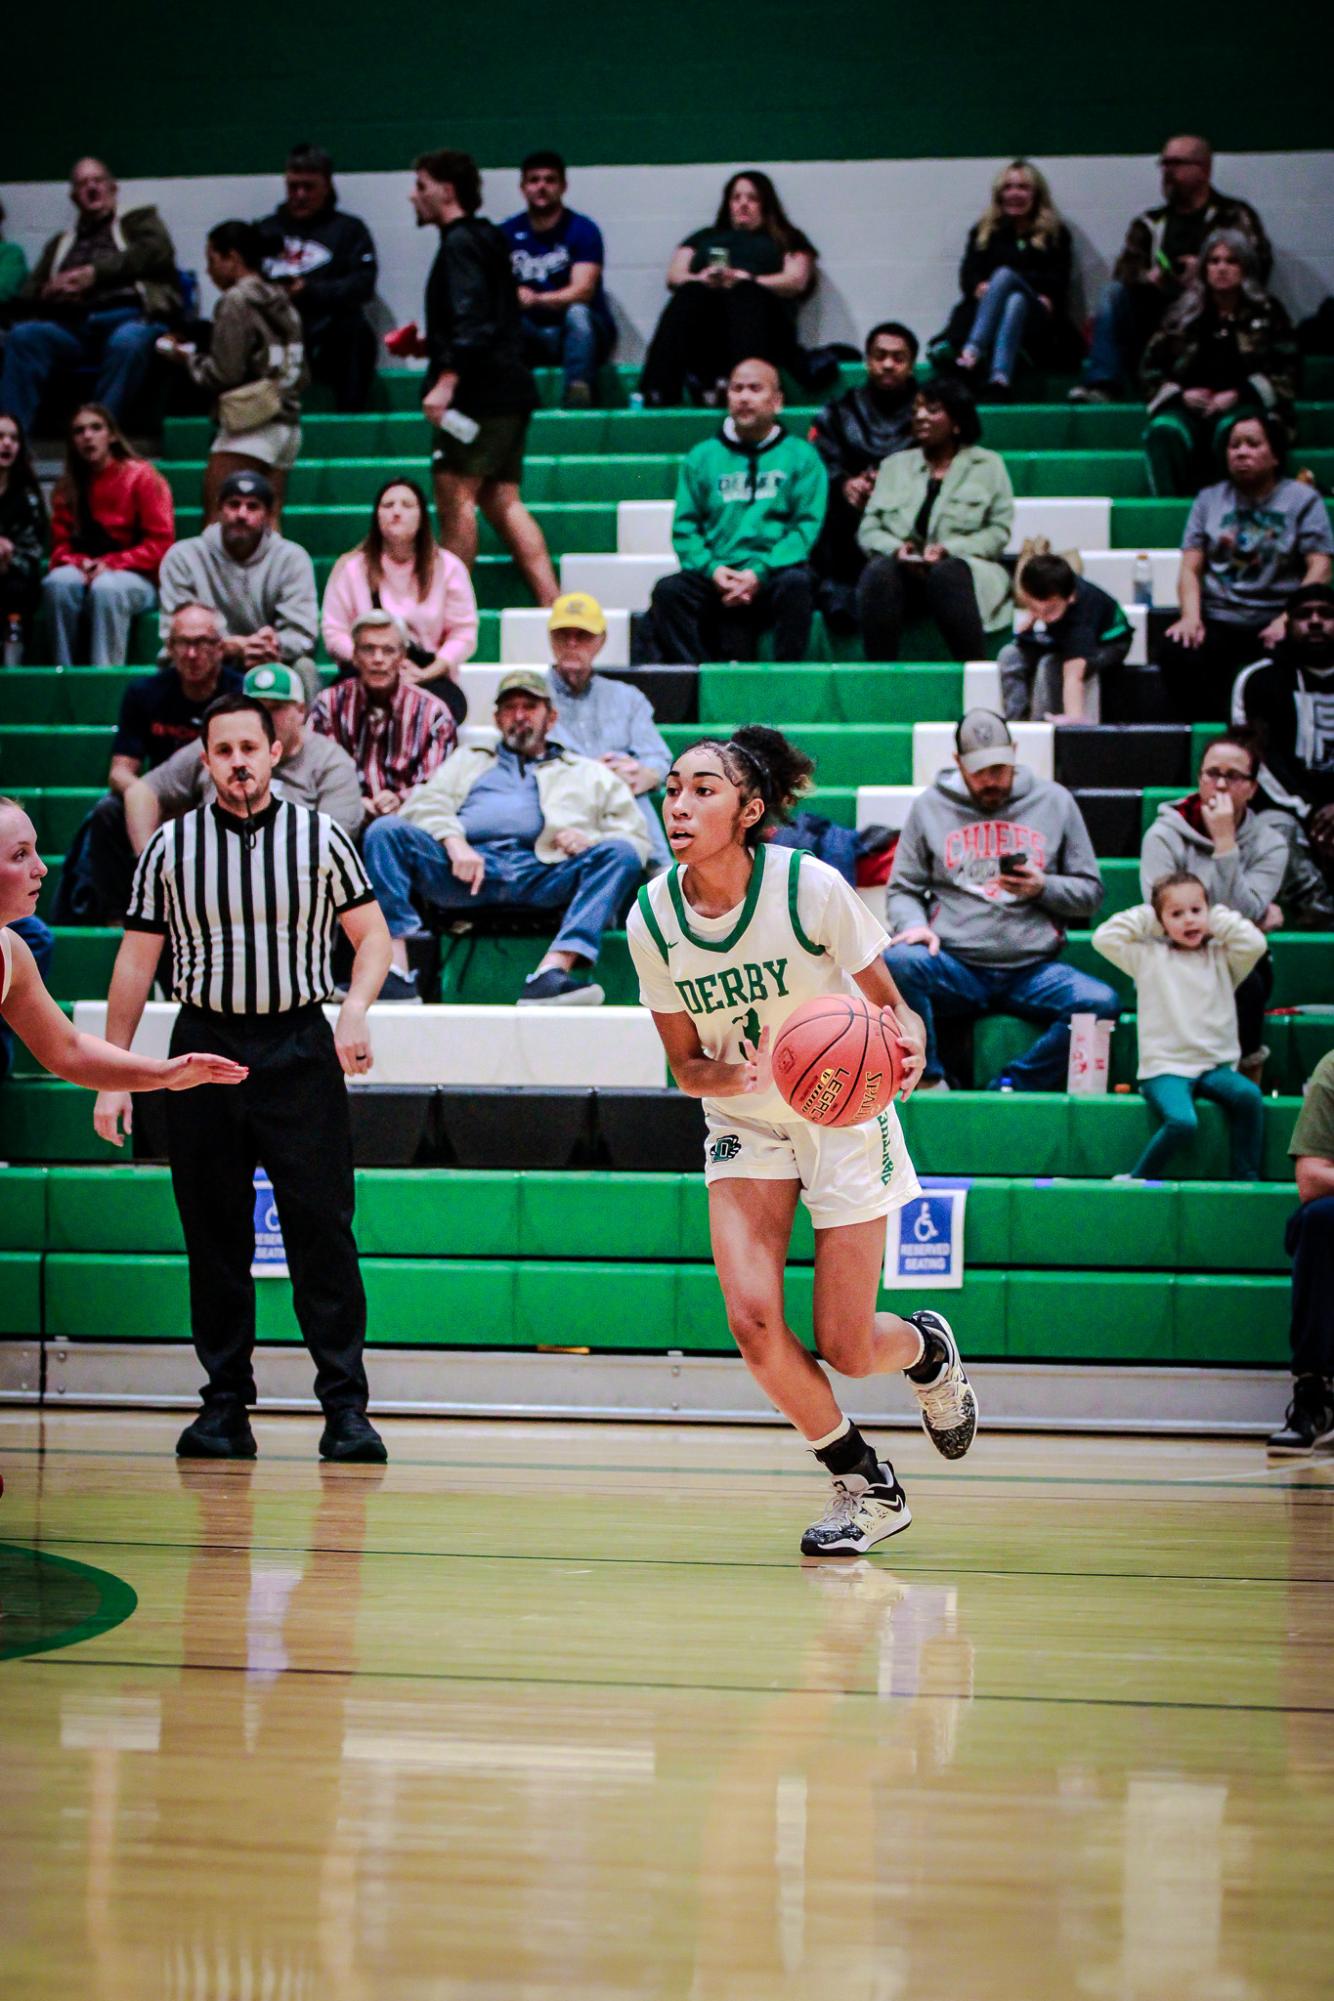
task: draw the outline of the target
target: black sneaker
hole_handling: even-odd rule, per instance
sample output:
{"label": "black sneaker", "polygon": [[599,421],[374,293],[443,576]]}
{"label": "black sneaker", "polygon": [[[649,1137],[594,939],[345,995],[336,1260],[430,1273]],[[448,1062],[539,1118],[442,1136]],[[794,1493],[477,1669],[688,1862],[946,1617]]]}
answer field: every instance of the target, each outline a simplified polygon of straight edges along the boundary
{"label": "black sneaker", "polygon": [[1329,1384],[1319,1377],[1309,1375],[1295,1378],[1292,1399],[1287,1409],[1284,1425],[1268,1438],[1267,1449],[1271,1456],[1308,1456],[1319,1446],[1334,1441],[1334,1395]]}
{"label": "black sneaker", "polygon": [[602,1004],[605,997],[603,988],[595,984],[576,981],[570,974],[555,968],[527,976],[516,1005],[564,1004],[593,1006]]}
{"label": "black sneaker", "polygon": [[383,1440],[363,1412],[347,1407],[327,1413],[325,1427],[319,1443],[319,1454],[322,1459],[346,1463],[386,1463],[388,1456]]}
{"label": "black sneaker", "polygon": [[832,1476],[832,1496],[825,1514],[802,1534],[800,1547],[802,1555],[863,1555],[877,1543],[907,1528],[912,1520],[906,1496],[889,1462],[878,1463],[874,1481],[855,1473]]}
{"label": "black sneaker", "polygon": [[379,1002],[398,1004],[421,1004],[422,999],[418,985],[418,976],[415,969],[405,973],[392,966],[386,976],[378,997]]}
{"label": "black sneaker", "polygon": [[935,1347],[944,1351],[938,1370],[928,1382],[918,1381],[910,1371],[904,1373],[920,1404],[923,1427],[934,1446],[946,1459],[957,1460],[967,1452],[977,1431],[978,1401],[964,1370],[955,1338],[947,1319],[929,1308],[906,1316],[927,1340],[933,1337]]}
{"label": "black sneaker", "polygon": [[257,1448],[245,1406],[236,1398],[227,1397],[210,1400],[197,1417],[181,1434],[176,1444],[176,1456],[188,1459],[255,1459]]}

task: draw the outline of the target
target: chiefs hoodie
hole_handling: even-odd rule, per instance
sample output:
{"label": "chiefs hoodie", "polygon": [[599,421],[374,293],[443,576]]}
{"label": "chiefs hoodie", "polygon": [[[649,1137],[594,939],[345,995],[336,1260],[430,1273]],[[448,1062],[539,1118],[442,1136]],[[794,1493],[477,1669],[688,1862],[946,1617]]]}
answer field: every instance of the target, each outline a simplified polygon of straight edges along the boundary
{"label": "chiefs hoodie", "polygon": [[[946,951],[967,962],[1013,967],[1054,957],[1063,947],[1066,926],[1084,924],[1101,903],[1104,891],[1093,847],[1075,800],[1065,788],[1016,765],[1010,798],[992,814],[979,809],[956,768],[945,768],[912,804],[898,844],[888,890],[888,924],[892,934],[928,922]],[[1005,854],[1024,854],[1046,877],[1042,894],[1036,899],[1021,898],[1008,888],[999,864]]]}

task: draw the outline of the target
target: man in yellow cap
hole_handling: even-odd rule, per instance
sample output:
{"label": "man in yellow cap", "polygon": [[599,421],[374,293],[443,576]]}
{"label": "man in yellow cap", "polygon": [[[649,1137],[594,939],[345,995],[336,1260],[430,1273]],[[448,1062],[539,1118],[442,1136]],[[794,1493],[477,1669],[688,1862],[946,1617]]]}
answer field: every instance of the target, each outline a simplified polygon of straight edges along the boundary
{"label": "man in yellow cap", "polygon": [[652,865],[666,865],[670,860],[661,820],[651,796],[662,784],[672,759],[646,696],[632,684],[594,673],[594,664],[606,640],[606,617],[596,598],[577,590],[560,595],[551,606],[548,624],[552,663],[547,679],[560,718],[558,734],[563,745],[577,754],[602,761],[624,779],[637,800],[649,834]]}

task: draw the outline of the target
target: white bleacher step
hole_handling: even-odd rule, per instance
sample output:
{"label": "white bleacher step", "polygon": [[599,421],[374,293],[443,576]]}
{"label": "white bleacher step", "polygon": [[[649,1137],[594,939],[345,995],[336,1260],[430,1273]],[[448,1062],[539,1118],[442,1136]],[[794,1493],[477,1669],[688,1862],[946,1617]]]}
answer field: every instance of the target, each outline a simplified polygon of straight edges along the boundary
{"label": "white bleacher step", "polygon": [[923,788],[919,785],[901,786],[866,785],[858,787],[856,801],[856,824],[858,828],[877,825],[900,831],[905,823],[909,809]]}
{"label": "white bleacher step", "polygon": [[[501,661],[505,667],[549,662],[548,627],[549,611],[540,607],[505,608],[501,614]],[[604,607],[607,618],[607,636],[597,661],[598,667],[625,666],[629,665],[629,612],[623,608]]]}
{"label": "white bleacher step", "polygon": [[887,885],[883,883],[858,887],[856,893],[875,920],[887,929],[886,917],[887,901]]}
{"label": "white bleacher step", "polygon": [[661,576],[673,573],[678,567],[669,539],[666,552],[658,554],[566,554],[560,560],[561,591],[581,590],[594,595],[605,608],[623,609],[627,614],[648,610],[653,587]]}
{"label": "white bleacher step", "polygon": [[[1055,549],[1106,550],[1110,538],[1111,500],[1105,497],[1017,497],[1010,553],[1016,553],[1028,537],[1047,537]],[[671,536],[674,506],[672,501],[622,501],[617,510],[617,553],[622,557],[667,557],[672,555]],[[572,560],[582,563],[586,558],[566,558],[561,570]],[[565,588],[584,588],[588,586],[566,584]]]}
{"label": "white bleacher step", "polygon": [[[1129,549],[1109,549],[1104,546],[1081,546],[1083,573],[1089,581],[1107,592],[1128,608],[1134,599],[1134,565],[1140,552]],[[1151,561],[1154,605],[1160,608],[1176,607],[1177,585],[1181,556],[1180,548],[1145,550]]]}
{"label": "white bleacher step", "polygon": [[[369,1013],[375,1067],[366,1078],[348,1080],[353,1087],[361,1084],[659,1088],[665,1083],[662,1046],[648,1011],[635,1006],[516,1007],[487,1005],[407,1006],[377,1003]],[[132,1047],[137,1054],[166,1058],[177,1011],[176,1004],[153,1002],[147,1005]],[[106,1002],[82,1001],[75,1004],[74,1021],[80,1031],[100,1036],[105,1033]],[[324,1010],[331,1025],[337,1020],[337,1006]]]}
{"label": "white bleacher step", "polygon": [[[955,748],[955,724],[948,722],[918,722],[913,727],[913,782],[920,787],[930,785],[941,768],[952,764]],[[1050,780],[1054,773],[1054,728],[1049,723],[1020,722],[1010,725],[1019,753],[1019,761],[1037,776]]]}

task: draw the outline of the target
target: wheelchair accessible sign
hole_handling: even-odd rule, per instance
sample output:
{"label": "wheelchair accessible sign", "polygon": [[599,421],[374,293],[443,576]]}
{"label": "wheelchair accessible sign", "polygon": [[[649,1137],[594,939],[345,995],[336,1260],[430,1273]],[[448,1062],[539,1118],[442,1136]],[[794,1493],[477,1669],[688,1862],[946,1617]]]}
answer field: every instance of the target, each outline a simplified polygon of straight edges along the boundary
{"label": "wheelchair accessible sign", "polygon": [[928,1180],[923,1183],[922,1192],[889,1214],[884,1288],[961,1289],[964,1282],[964,1228],[968,1182]]}

